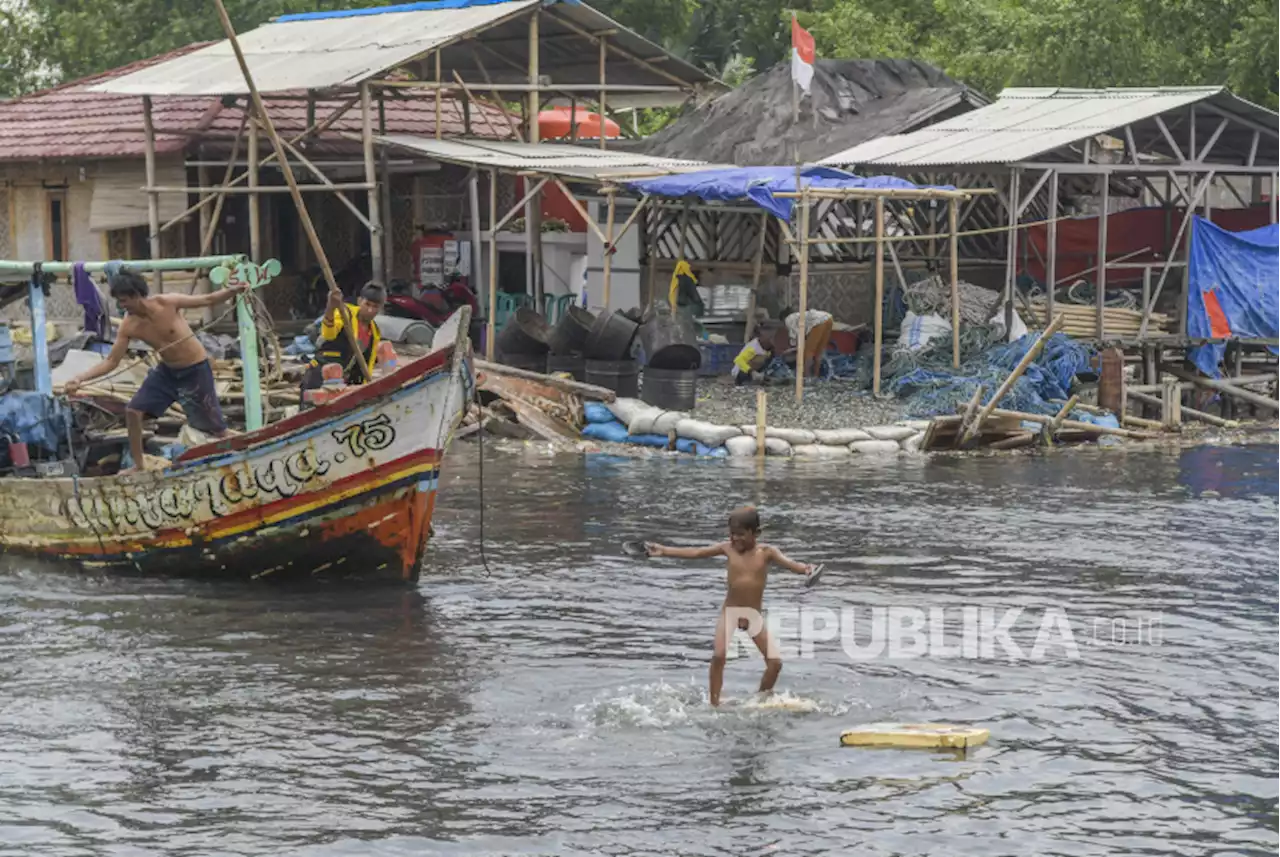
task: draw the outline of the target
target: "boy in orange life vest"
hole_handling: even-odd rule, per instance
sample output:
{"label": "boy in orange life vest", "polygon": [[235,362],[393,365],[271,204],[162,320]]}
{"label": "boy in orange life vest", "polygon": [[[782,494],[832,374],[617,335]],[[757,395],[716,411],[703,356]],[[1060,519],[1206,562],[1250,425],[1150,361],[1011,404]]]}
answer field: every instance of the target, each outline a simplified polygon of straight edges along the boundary
{"label": "boy in orange life vest", "polygon": [[[323,385],[323,365],[333,363],[342,365],[344,380],[349,384],[362,384],[366,381],[357,362],[349,340],[343,328],[343,320],[339,310],[342,302],[340,295],[330,294],[321,326],[317,352],[303,380],[303,389],[317,389]],[[371,281],[362,288],[357,305],[348,304],[347,308],[354,325],[357,339],[370,372],[374,369],[381,336],[375,318],[382,310],[386,301],[385,288]]]}

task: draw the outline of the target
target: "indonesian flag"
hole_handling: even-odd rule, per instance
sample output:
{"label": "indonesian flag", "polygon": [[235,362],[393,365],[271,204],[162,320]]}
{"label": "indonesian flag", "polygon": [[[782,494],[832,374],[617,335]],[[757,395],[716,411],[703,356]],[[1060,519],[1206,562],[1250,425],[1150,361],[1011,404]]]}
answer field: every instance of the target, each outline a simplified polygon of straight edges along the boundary
{"label": "indonesian flag", "polygon": [[809,94],[811,81],[813,76],[813,66],[815,59],[815,43],[811,34],[800,26],[793,14],[791,29],[793,50],[792,57],[792,69],[793,79],[805,94]]}

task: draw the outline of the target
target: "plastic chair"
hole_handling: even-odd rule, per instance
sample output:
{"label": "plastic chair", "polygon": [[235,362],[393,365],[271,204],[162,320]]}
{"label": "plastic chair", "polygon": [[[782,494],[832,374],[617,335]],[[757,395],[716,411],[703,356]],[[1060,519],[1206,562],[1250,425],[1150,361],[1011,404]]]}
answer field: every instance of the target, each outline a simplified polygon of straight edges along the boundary
{"label": "plastic chair", "polygon": [[497,296],[495,323],[495,331],[501,331],[505,325],[515,314],[522,307],[531,305],[531,298],[527,294],[499,292]]}
{"label": "plastic chair", "polygon": [[546,300],[546,312],[545,314],[548,324],[553,326],[567,313],[568,307],[574,303],[576,296],[571,294],[550,296]]}

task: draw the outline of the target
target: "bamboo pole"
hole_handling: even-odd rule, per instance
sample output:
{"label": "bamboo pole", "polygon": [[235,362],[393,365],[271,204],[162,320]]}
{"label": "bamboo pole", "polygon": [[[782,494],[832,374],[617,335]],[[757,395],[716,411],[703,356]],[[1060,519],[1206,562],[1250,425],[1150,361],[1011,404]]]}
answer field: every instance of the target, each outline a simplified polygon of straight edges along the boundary
{"label": "bamboo pole", "polygon": [[1096,335],[1099,342],[1105,339],[1105,323],[1108,235],[1110,188],[1109,176],[1104,174],[1100,176],[1101,186],[1101,209],[1099,215],[1097,243],[1096,314]]}
{"label": "bamboo pole", "polygon": [[[1236,428],[1240,423],[1234,420],[1225,419],[1193,408],[1182,406],[1180,410],[1181,414],[1202,422],[1222,428]],[[1127,395],[1139,402],[1159,408],[1163,408],[1162,398],[1147,393],[1130,389]]]}
{"label": "bamboo pole", "polygon": [[874,280],[875,284],[874,327],[873,376],[873,395],[879,395],[881,391],[881,355],[883,336],[884,263],[884,197],[877,197],[875,201],[875,230],[876,248]]}
{"label": "bamboo pole", "polygon": [[953,343],[953,368],[958,368],[960,364],[960,337],[961,313],[958,268],[958,200],[952,199],[949,204],[950,246],[950,277]]}
{"label": "bamboo pole", "polygon": [[1047,290],[1046,300],[1048,311],[1048,317],[1054,317],[1058,246],[1057,237],[1057,230],[1059,199],[1059,175],[1055,170],[1050,180],[1049,221],[1047,228],[1047,261],[1046,276]]}
{"label": "bamboo pole", "polygon": [[250,258],[256,262],[261,262],[261,238],[259,182],[258,162],[259,158],[259,134],[258,123],[251,108],[249,112],[248,141],[248,183],[249,193],[247,203],[248,207]]}
{"label": "bamboo pole", "polygon": [[[466,96],[474,103],[479,103],[479,100],[474,96],[455,68],[453,72],[455,79],[463,89]],[[490,119],[486,110],[481,110],[481,117],[493,135],[497,138],[501,137],[496,128]],[[509,129],[518,142],[523,142],[522,137],[511,123],[509,114],[504,109],[501,113],[507,118]]]}
{"label": "bamboo pole", "polygon": [[282,139],[282,143],[289,153],[305,167],[327,188],[334,190],[335,195],[362,224],[367,229],[371,228],[371,223],[365,215],[342,191],[337,189],[337,185],[328,178],[319,167],[314,164],[290,143]]}
{"label": "bamboo pole", "polygon": [[[336,284],[327,256],[315,230],[282,145],[270,117],[266,113],[261,96],[256,87],[232,25],[222,0],[214,0],[225,33],[233,49],[251,97],[254,110],[271,140],[305,232],[324,274],[330,293],[342,295]],[[363,377],[367,380],[371,379],[371,374],[354,330],[351,317],[344,299],[340,304],[339,313],[348,339]],[[237,301],[245,300],[241,296]]]}
{"label": "bamboo pole", "polygon": [[980,384],[975,390],[964,411],[959,425],[953,441],[953,448],[960,447],[964,438],[967,426],[969,425],[981,401],[982,394],[984,391],[984,385]]}
{"label": "bamboo pole", "polygon": [[[191,208],[198,208],[201,216],[201,243],[198,249],[199,255],[207,254],[211,247],[226,197],[226,193],[218,193],[211,214],[203,203],[211,197],[202,197],[201,203]],[[248,117],[247,112],[243,117],[234,142],[225,170],[222,183],[225,188],[230,186],[242,139],[245,134]],[[193,294],[200,278],[198,271],[193,277],[188,293]],[[200,183],[204,184],[205,169],[201,167],[198,174]]]}
{"label": "bamboo pole", "polygon": [[[143,96],[143,118],[145,143],[144,156],[145,177],[148,188],[155,188],[157,168],[156,162],[155,133],[152,110],[152,102],[150,96]],[[162,254],[159,214],[159,198],[155,190],[149,190],[147,196],[148,206],[149,248],[151,259],[160,259]],[[163,275],[157,271],[156,280],[157,292],[163,292]]]}
{"label": "bamboo pole", "polygon": [[[322,133],[354,106],[359,101],[358,97],[346,101],[325,119],[290,138],[289,142],[295,145],[315,134]],[[214,198],[207,196],[161,226],[161,231],[165,231],[205,206]],[[246,170],[229,182],[224,181],[223,186],[210,189],[211,193],[223,193],[247,180],[248,174]],[[276,160],[277,155],[273,152],[259,162],[259,167],[267,166]],[[238,141],[248,117],[247,112],[242,121],[241,130],[236,137]],[[216,224],[218,218],[215,216],[213,219]],[[200,190],[187,188],[187,191]],[[235,160],[233,156],[231,163]]]}
{"label": "bamboo pole", "polygon": [[607,94],[606,87],[606,68],[608,47],[606,37],[601,36],[599,40],[599,77],[600,89],[598,98],[599,102],[600,129],[599,140],[599,148],[606,151],[606,142],[607,136],[605,131]]}
{"label": "bamboo pole", "polygon": [[803,401],[804,377],[807,370],[806,354],[808,293],[808,240],[810,213],[810,201],[806,192],[801,198],[799,249],[800,258],[799,285],[799,315],[797,325],[796,379],[795,399],[798,404]]}
{"label": "bamboo pole", "polygon": [[[442,140],[442,117],[441,88],[436,88],[434,97],[435,140]],[[434,71],[435,83],[442,84],[442,66],[441,49],[436,49],[434,57]]]}
{"label": "bamboo pole", "polygon": [[370,236],[369,240],[372,275],[375,280],[385,281],[380,204],[378,189],[373,140],[372,94],[370,84],[365,83],[360,86],[361,101],[362,141],[365,181],[368,186],[367,195],[367,211],[370,227]]}
{"label": "bamboo pole", "polygon": [[603,243],[607,244],[608,240],[598,225],[565,183],[558,178],[553,178],[553,182],[563,193],[568,201],[590,229]]}
{"label": "bamboo pole", "polygon": [[767,392],[763,389],[758,389],[756,397],[756,449],[757,457],[763,459],[766,453],[767,432],[766,427],[767,403]]}
{"label": "bamboo pole", "polygon": [[[1157,433],[1108,427],[1072,420],[1064,420],[1061,425],[1062,428],[1082,431],[1095,434],[1111,435],[1133,439],[1151,439],[1160,437]],[[996,408],[988,416],[1003,417],[1010,417],[1047,425],[1055,419],[1048,416]]]}
{"label": "bamboo pole", "polygon": [[1280,411],[1280,401],[1261,395],[1226,382],[1197,376],[1175,367],[1166,366],[1165,371],[1174,377],[1202,388],[1216,391],[1273,411]]}
{"label": "bamboo pole", "polygon": [[1079,402],[1079,395],[1072,395],[1063,405],[1049,425],[1048,431],[1051,435],[1057,432],[1061,427],[1071,410],[1077,406]]}
{"label": "bamboo pole", "polygon": [[602,299],[606,314],[610,309],[611,305],[611,283],[612,259],[614,254],[613,243],[613,234],[616,200],[616,191],[612,188],[607,189],[606,241],[603,247],[604,256],[603,262]]}
{"label": "bamboo pole", "polygon": [[760,218],[760,236],[753,262],[752,287],[748,303],[747,314],[744,329],[744,341],[751,341],[755,327],[758,295],[762,275],[763,259],[767,230],[767,214],[761,213]]}
{"label": "bamboo pole", "polygon": [[999,403],[1038,355],[1048,340],[1065,321],[1060,316],[1051,321],[1010,374],[996,391],[974,421],[965,432],[963,442],[969,442],[976,436],[983,422],[996,410]]}
{"label": "bamboo pole", "polygon": [[498,256],[497,249],[498,217],[497,212],[497,193],[498,171],[492,168],[489,172],[489,201],[490,223],[488,288],[488,321],[486,343],[486,356],[490,361],[494,360],[496,349],[497,279]]}

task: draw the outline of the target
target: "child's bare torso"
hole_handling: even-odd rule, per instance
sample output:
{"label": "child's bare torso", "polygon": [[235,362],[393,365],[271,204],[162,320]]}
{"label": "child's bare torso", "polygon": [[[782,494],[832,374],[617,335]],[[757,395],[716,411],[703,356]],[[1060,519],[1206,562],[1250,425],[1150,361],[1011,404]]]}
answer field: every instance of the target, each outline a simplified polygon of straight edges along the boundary
{"label": "child's bare torso", "polygon": [[771,550],[766,546],[758,544],[749,551],[739,552],[729,542],[724,550],[728,560],[727,566],[725,606],[742,607],[749,607],[757,610],[761,609],[771,557]]}

